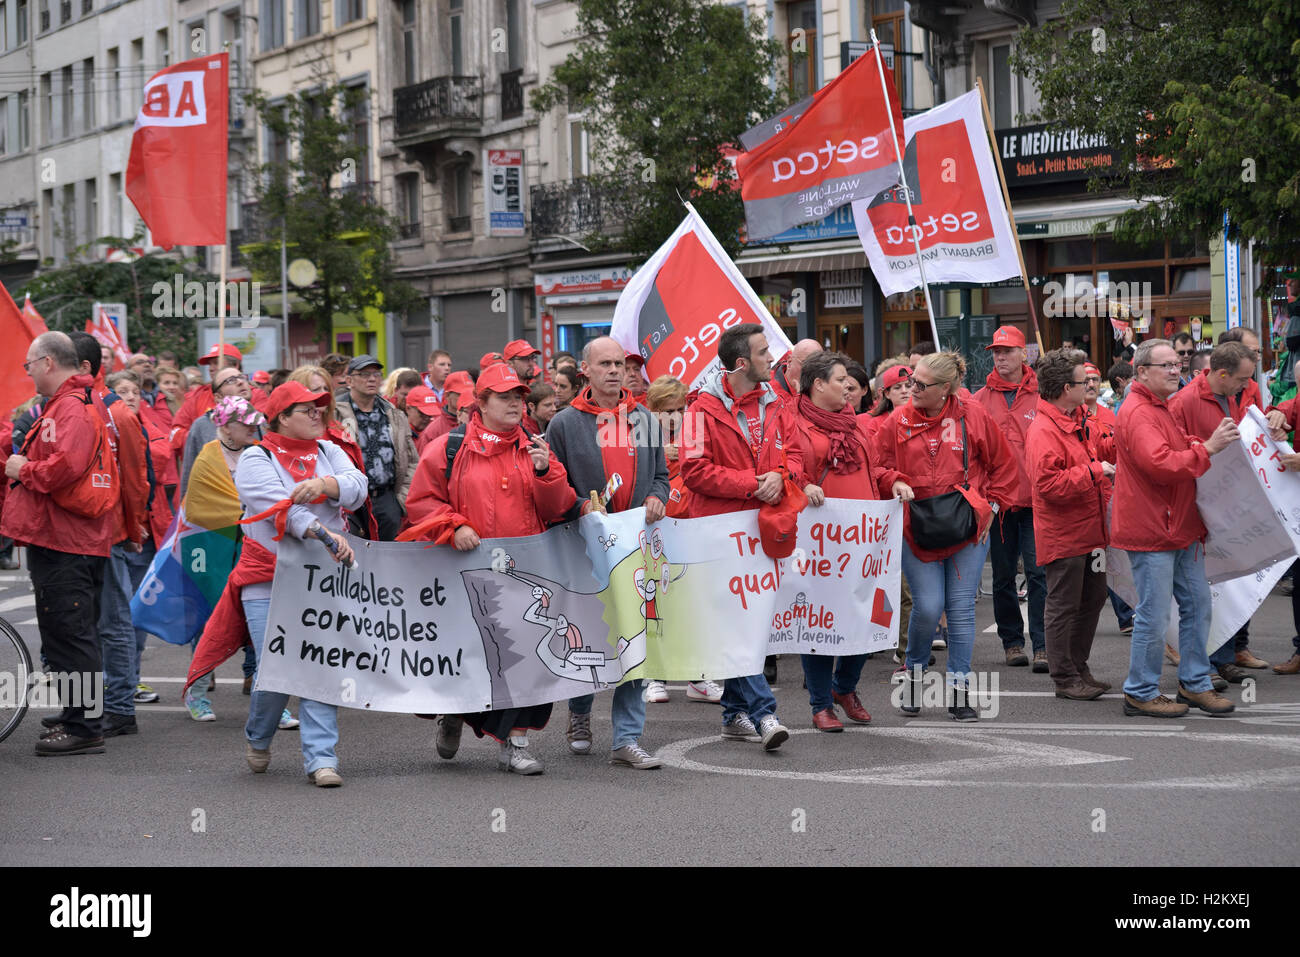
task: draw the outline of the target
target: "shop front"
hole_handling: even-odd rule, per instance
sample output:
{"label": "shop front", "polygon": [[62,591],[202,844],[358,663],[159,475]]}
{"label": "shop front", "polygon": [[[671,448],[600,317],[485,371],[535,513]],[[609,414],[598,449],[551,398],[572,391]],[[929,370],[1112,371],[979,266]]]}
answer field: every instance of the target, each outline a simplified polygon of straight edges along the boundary
{"label": "shop front", "polygon": [[586,267],[562,271],[534,274],[534,290],[542,336],[540,345],[544,369],[556,352],[568,352],[579,358],[584,346],[590,341],[610,333],[617,298],[632,276],[632,269],[625,265]]}

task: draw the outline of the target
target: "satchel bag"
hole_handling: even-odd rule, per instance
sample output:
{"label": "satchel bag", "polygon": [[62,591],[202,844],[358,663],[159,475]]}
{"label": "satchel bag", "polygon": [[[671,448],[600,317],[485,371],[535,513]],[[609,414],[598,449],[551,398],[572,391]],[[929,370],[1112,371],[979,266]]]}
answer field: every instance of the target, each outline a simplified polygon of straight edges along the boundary
{"label": "satchel bag", "polygon": [[[910,525],[913,542],[919,548],[926,551],[943,551],[972,538],[977,534],[978,528],[975,511],[961,490],[955,489],[943,494],[915,500],[909,503]],[[963,444],[962,454],[964,478],[962,488],[969,489],[968,460],[968,444],[965,417],[961,419]]]}

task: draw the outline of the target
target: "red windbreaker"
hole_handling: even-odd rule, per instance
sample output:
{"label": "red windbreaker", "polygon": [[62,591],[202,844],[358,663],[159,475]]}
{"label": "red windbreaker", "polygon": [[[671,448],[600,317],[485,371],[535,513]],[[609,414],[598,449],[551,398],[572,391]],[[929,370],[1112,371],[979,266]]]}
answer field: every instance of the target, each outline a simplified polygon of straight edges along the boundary
{"label": "red windbreaker", "polygon": [[[878,432],[875,440],[882,467],[899,471],[920,499],[948,493],[964,482],[961,422],[965,421],[969,447],[969,480],[971,489],[1004,510],[1017,491],[1017,467],[1003,434],[982,407],[973,401],[951,396],[936,417],[927,417],[914,407],[912,399],[889,415],[888,426]],[[950,556],[969,544],[970,540],[936,553],[917,548],[910,535],[910,508],[905,510],[904,534],[915,555],[923,561],[936,561]]]}
{"label": "red windbreaker", "polygon": [[[163,486],[174,483],[176,472],[174,460],[166,431],[159,428],[154,420],[147,419],[143,421],[155,477],[155,486],[148,512],[150,534],[155,548],[163,541],[173,516]],[[170,472],[173,478],[171,483],[167,482],[164,477]]]}
{"label": "red windbreaker", "polygon": [[1283,402],[1278,405],[1272,407],[1267,411],[1280,410],[1286,418],[1288,431],[1293,432],[1300,428],[1300,397],[1294,397]]}
{"label": "red windbreaker", "polygon": [[1069,416],[1047,400],[1040,398],[1036,417],[1029,429],[1026,442],[1026,465],[1031,484],[1037,559],[1039,564],[1090,553],[1107,545],[1105,518],[1110,484],[1095,453],[1094,444],[1081,411]]}
{"label": "red windbreaker", "polygon": [[[109,432],[115,443],[121,483],[121,494],[116,512],[117,517],[114,527],[114,544],[129,540],[137,544],[143,541],[143,530],[149,527],[148,501],[149,491],[146,455],[146,439],[139,418],[119,399],[106,408],[111,420]],[[97,407],[103,408],[102,397],[96,396]]]}
{"label": "red windbreaker", "polygon": [[53,423],[52,429],[34,426],[35,435],[27,446],[28,461],[20,470],[20,484],[8,490],[0,523],[0,534],[16,541],[72,554],[107,557],[114,542],[113,533],[119,510],[112,510],[97,518],[92,519],[72,514],[55,504],[50,493],[78,481],[89,469],[96,442],[96,424],[90,417],[97,413],[75,395],[63,401],[54,401],[91,386],[94,381],[89,375],[75,375],[66,380],[46,407],[46,414]]}
{"label": "red windbreaker", "polygon": [[[988,413],[1003,435],[1015,460],[1018,482],[1010,506],[1016,508],[1032,507],[1031,485],[1026,470],[1025,442],[1029,426],[1037,413],[1039,399],[1036,375],[1028,366],[1022,364],[1022,377],[1019,383],[1010,383],[1000,377],[996,371],[990,372],[986,380],[986,385],[974,394],[973,399]],[[1010,406],[1007,400],[1008,395],[1012,397]]]}
{"label": "red windbreaker", "polygon": [[[1234,423],[1239,424],[1251,402],[1249,385],[1241,394],[1241,402],[1234,396],[1216,397],[1211,389],[1209,376],[1212,370],[1206,369],[1169,400],[1168,407],[1175,421],[1184,433],[1203,441],[1209,438],[1225,417],[1230,417]],[[1263,407],[1258,405],[1259,395],[1256,388],[1253,401],[1263,412]],[[1227,414],[1217,399],[1222,398],[1228,409]]]}
{"label": "red windbreaker", "polygon": [[1196,479],[1210,468],[1210,458],[1201,441],[1189,438],[1178,425],[1167,403],[1157,398],[1147,387],[1134,381],[1119,414],[1116,436],[1118,459],[1109,535],[1113,546],[1130,551],[1159,551],[1180,550],[1198,541],[1203,542],[1207,533],[1196,506]]}
{"label": "red windbreaker", "polygon": [[[792,409],[772,389],[762,386],[737,399],[730,391],[725,371],[707,384],[685,414],[680,452],[680,470],[685,488],[689,490],[689,515],[697,517],[758,508],[762,503],[754,496],[760,475],[785,468],[796,477],[803,473],[803,451],[798,422]],[[739,423],[743,414],[746,425]]]}

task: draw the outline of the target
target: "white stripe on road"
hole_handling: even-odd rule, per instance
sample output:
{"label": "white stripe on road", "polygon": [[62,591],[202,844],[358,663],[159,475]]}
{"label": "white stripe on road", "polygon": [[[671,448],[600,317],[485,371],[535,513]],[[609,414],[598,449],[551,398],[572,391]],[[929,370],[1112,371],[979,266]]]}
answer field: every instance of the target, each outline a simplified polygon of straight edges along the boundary
{"label": "white stripe on road", "polygon": [[22,608],[34,607],[35,603],[35,599],[33,594],[28,594],[5,600],[0,602],[0,613]]}

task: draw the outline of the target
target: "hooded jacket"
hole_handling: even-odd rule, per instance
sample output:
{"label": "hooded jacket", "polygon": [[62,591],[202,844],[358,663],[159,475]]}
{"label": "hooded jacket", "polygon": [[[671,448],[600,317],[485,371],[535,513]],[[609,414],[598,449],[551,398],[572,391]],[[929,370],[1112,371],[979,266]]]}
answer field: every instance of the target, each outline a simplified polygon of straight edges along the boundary
{"label": "hooded jacket", "polygon": [[1109,493],[1109,482],[1097,457],[1090,427],[1093,420],[1086,417],[1083,405],[1070,416],[1048,401],[1040,398],[1036,417],[1028,431],[1026,446],[1026,464],[1031,483],[1037,560],[1040,566],[1059,559],[1088,554],[1107,545],[1105,514]]}
{"label": "hooded jacket", "polygon": [[[1210,437],[1225,417],[1230,417],[1235,424],[1239,424],[1245,416],[1246,410],[1253,403],[1263,411],[1257,387],[1252,397],[1249,383],[1238,398],[1232,395],[1217,397],[1211,390],[1209,377],[1214,371],[1207,369],[1195,376],[1192,382],[1169,399],[1168,408],[1178,426],[1188,435],[1204,441]],[[1219,398],[1223,399],[1228,411],[1219,404]]]}
{"label": "hooded jacket", "polygon": [[1026,470],[1026,456],[1025,443],[1029,426],[1037,413],[1039,400],[1036,375],[1027,365],[1022,364],[1022,376],[1019,383],[1009,383],[994,370],[987,375],[986,386],[974,393],[973,400],[987,412],[1003,435],[1015,460],[1017,475],[1017,485],[1011,501],[1005,504],[1014,508],[1027,508],[1032,506],[1031,486]]}

